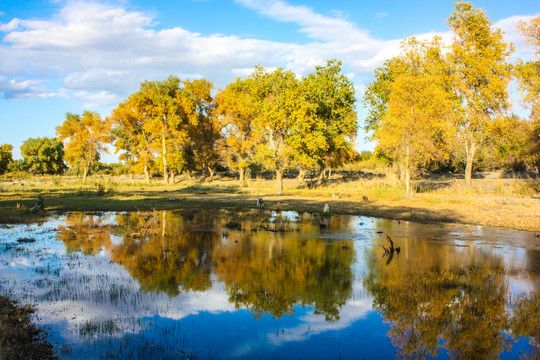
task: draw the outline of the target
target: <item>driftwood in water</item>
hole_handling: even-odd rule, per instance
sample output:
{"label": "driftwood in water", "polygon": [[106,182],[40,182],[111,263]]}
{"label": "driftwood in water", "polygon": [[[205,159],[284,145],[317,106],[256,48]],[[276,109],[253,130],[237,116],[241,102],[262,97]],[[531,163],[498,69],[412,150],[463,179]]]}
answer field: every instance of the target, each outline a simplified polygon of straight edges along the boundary
{"label": "driftwood in water", "polygon": [[398,255],[400,251],[400,247],[394,248],[394,244],[391,238],[387,235],[386,236],[387,240],[389,244],[389,248],[388,249],[383,246],[383,247],[385,254],[390,253],[390,254],[394,253],[394,251],[398,253]]}

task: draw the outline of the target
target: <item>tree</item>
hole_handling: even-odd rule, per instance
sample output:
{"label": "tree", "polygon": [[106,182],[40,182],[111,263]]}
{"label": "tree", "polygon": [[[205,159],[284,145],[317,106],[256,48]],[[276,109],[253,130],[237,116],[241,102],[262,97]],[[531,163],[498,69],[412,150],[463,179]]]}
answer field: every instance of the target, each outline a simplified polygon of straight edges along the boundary
{"label": "tree", "polygon": [[196,167],[208,172],[210,176],[209,181],[212,181],[215,167],[218,162],[217,143],[221,136],[221,127],[214,115],[214,106],[211,94],[213,87],[213,83],[205,79],[185,80],[181,94],[183,101],[183,106],[186,112],[189,116],[189,120],[186,124],[188,139],[185,148],[185,155],[189,154],[193,157],[190,162]]}
{"label": "tree", "polygon": [[181,82],[179,78],[174,76],[169,76],[166,80],[160,81],[146,81],[140,84],[140,91],[142,99],[142,110],[147,117],[143,127],[153,138],[151,145],[154,149],[159,151],[161,156],[161,162],[163,173],[163,181],[165,184],[169,183],[169,176],[168,153],[174,141],[182,141],[186,134],[179,130],[182,117],[181,113],[182,109],[179,105],[178,93],[180,89]]}
{"label": "tree", "polygon": [[253,125],[255,116],[254,105],[254,99],[249,92],[248,80],[244,80],[237,78],[235,82],[228,84],[225,89],[219,91],[216,96],[215,101],[216,106],[215,113],[222,129],[223,139],[221,146],[223,150],[221,154],[229,168],[233,170],[238,171],[240,184],[244,181],[244,177],[252,162],[255,150],[254,131]]}
{"label": "tree", "polygon": [[517,67],[517,76],[520,81],[520,88],[524,94],[524,102],[532,109],[538,109],[540,106],[540,16],[531,19],[528,23],[522,22],[518,23],[518,28],[527,43],[534,49],[535,55],[533,60],[528,62],[519,61]]}
{"label": "tree", "polygon": [[528,137],[527,141],[527,145],[526,156],[527,161],[535,167],[540,176],[540,111],[536,111],[531,115],[532,121],[530,125],[531,130]]}
{"label": "tree", "polygon": [[0,174],[1,174],[5,173],[8,169],[9,164],[13,161],[12,155],[13,145],[9,144],[4,144],[0,146]]}
{"label": "tree", "polygon": [[70,113],[66,113],[66,119],[62,125],[56,128],[56,132],[59,141],[65,142],[66,161],[72,166],[83,166],[83,182],[85,182],[88,173],[94,163],[99,160],[101,151],[106,151],[105,144],[111,140],[110,132],[110,124],[102,119],[98,113],[89,111],[85,111],[82,116]]}
{"label": "tree", "polygon": [[135,169],[140,168],[144,174],[146,182],[150,183],[150,175],[149,168],[154,159],[154,155],[150,146],[157,136],[149,132],[145,127],[145,123],[148,119],[148,115],[144,110],[144,96],[140,91],[131,95],[113,110],[107,120],[112,128],[113,142],[116,148],[116,152],[121,151],[125,152],[118,158],[121,160],[129,160],[134,162]]}
{"label": "tree", "polygon": [[299,132],[307,134],[314,129],[315,119],[309,115],[309,104],[306,100],[300,82],[292,72],[279,68],[270,73],[258,66],[253,74],[249,77],[250,93],[254,96],[255,112],[254,127],[257,134],[256,156],[259,161],[276,172],[276,193],[280,194],[283,190],[283,177],[284,171],[290,168],[294,153],[294,148],[290,142]]}
{"label": "tree", "polygon": [[532,131],[529,133],[527,157],[540,175],[540,16],[537,16],[528,23],[520,22],[518,28],[527,42],[533,47],[535,54],[534,60],[527,62],[519,61],[516,67],[516,73],[520,84],[519,87],[524,95],[523,101],[531,110]]}
{"label": "tree", "polygon": [[65,170],[66,166],[63,161],[64,153],[64,148],[62,143],[53,138],[42,137],[44,138],[31,138],[24,141],[21,147],[21,155],[23,158],[25,169],[33,173],[46,174],[60,174]]}
{"label": "tree", "polygon": [[302,166],[310,168],[317,164],[324,168],[330,166],[330,162],[335,158],[342,160],[341,155],[346,154],[352,155],[352,143],[358,130],[357,117],[355,106],[355,96],[354,85],[346,76],[341,73],[341,62],[336,60],[329,60],[325,66],[317,66],[315,72],[309,74],[302,80],[305,88],[307,102],[312,105],[311,109],[315,122],[312,129],[308,132],[301,131],[296,134],[293,145],[296,151],[296,157]]}
{"label": "tree", "polygon": [[386,114],[388,110],[388,103],[391,91],[391,85],[395,78],[394,70],[395,66],[392,64],[395,62],[395,58],[387,60],[383,65],[375,70],[374,79],[368,86],[364,94],[363,101],[364,106],[367,108],[368,113],[364,123],[364,131],[369,134],[374,134],[378,128],[381,120]]}
{"label": "tree", "polygon": [[[453,98],[448,88],[447,67],[442,55],[440,39],[436,38],[431,42],[427,43],[418,42],[414,37],[406,40],[402,46],[402,54],[386,64],[393,75],[393,80],[387,83],[385,78],[382,84],[370,84],[371,88],[382,88],[386,89],[384,106],[371,108],[378,113],[373,118],[373,122],[370,126],[373,131],[373,138],[378,141],[378,149],[398,160],[404,171],[407,197],[412,195],[410,179],[412,174],[419,166],[435,159],[444,157],[445,153],[444,144],[450,130],[450,122],[453,111]],[[379,73],[385,73],[383,68]]]}
{"label": "tree", "polygon": [[510,77],[510,65],[506,62],[513,48],[504,42],[500,29],[495,29],[489,20],[487,15],[483,9],[474,8],[470,3],[459,1],[451,17],[447,20],[454,35],[453,42],[450,48],[449,59],[452,65],[453,87],[460,101],[460,107],[455,125],[458,138],[465,148],[466,158],[466,165],[465,176],[466,184],[471,185],[472,168],[477,150],[489,139],[489,132],[494,115],[507,109],[509,96],[507,88]]}

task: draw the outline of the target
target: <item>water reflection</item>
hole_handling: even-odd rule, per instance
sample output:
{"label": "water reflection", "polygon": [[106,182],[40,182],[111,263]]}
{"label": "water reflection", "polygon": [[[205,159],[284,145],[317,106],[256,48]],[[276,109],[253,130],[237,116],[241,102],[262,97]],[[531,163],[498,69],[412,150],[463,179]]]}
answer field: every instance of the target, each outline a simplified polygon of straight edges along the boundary
{"label": "water reflection", "polygon": [[427,239],[407,238],[401,243],[406,250],[403,258],[389,265],[376,248],[369,250],[367,255],[369,272],[363,281],[366,288],[373,296],[373,308],[380,312],[390,326],[388,333],[400,359],[436,357],[441,349],[445,349],[451,358],[462,359],[497,359],[503,351],[509,351],[514,340],[522,336],[530,337],[531,351],[529,355],[536,358],[539,354],[540,318],[540,304],[537,292],[530,297],[516,297],[510,292],[509,284],[512,277],[524,275],[504,266],[503,254],[486,255],[484,251],[478,252],[474,244],[459,244],[460,251],[450,244],[433,247]]}
{"label": "water reflection", "polygon": [[[116,214],[115,224],[97,225],[103,217],[76,213],[67,215],[63,226],[59,226],[58,239],[62,240],[69,252],[80,251],[88,255],[106,251],[112,260],[124,267],[145,291],[163,292],[173,297],[187,291],[204,291],[212,287],[212,275],[224,284],[230,300],[239,308],[249,308],[257,318],[267,313],[277,318],[292,314],[296,304],[313,306],[315,314],[322,314],[329,320],[339,320],[339,309],[351,295],[353,276],[351,265],[355,258],[351,240],[333,244],[306,235],[320,233],[313,216],[308,215],[289,217],[274,213],[228,214],[218,217],[213,213],[203,212],[186,215],[177,211],[143,213]],[[120,237],[120,241],[111,241],[111,234]],[[226,229],[231,224],[235,224],[236,231]],[[341,225],[336,217],[333,227]]]}
{"label": "water reflection", "polygon": [[[476,359],[504,356],[532,358],[539,357],[540,316],[538,251],[520,245],[532,234],[466,227],[428,225],[346,216],[333,216],[321,227],[319,215],[256,211],[245,213],[221,211],[184,212],[165,211],[141,213],[70,213],[41,227],[0,229],[0,291],[38,304],[40,321],[51,329],[58,345],[63,348],[62,358],[207,358],[338,358],[415,358],[442,357]],[[382,246],[388,247],[386,235],[391,236],[399,253],[385,254]],[[20,237],[37,238],[35,243],[18,243]]]}

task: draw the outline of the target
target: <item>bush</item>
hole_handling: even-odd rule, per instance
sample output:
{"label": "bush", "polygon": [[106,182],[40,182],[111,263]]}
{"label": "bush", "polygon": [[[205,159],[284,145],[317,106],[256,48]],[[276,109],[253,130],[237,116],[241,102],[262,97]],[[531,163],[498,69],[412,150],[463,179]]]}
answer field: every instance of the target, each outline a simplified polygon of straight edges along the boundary
{"label": "bush", "polygon": [[109,179],[105,182],[102,181],[95,183],[96,191],[97,189],[96,195],[99,196],[109,196],[114,194],[117,193],[118,185],[115,181]]}

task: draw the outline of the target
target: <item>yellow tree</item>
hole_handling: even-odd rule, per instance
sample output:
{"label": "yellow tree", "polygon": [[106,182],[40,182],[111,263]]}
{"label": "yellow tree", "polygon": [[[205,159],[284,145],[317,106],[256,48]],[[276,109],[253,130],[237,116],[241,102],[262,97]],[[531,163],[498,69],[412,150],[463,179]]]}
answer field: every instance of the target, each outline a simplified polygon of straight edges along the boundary
{"label": "yellow tree", "polygon": [[180,105],[178,96],[180,91],[181,82],[179,78],[174,76],[170,76],[166,80],[160,81],[145,81],[140,85],[141,107],[146,119],[142,127],[148,134],[152,134],[153,141],[150,146],[159,152],[162,160],[163,180],[165,184],[169,183],[169,174],[168,156],[169,151],[175,142],[184,140],[186,136],[185,131],[180,130],[181,118],[186,116],[182,113],[183,109]]}
{"label": "yellow tree", "polygon": [[294,148],[291,143],[294,136],[300,132],[307,134],[314,128],[315,120],[310,114],[309,105],[302,90],[301,83],[292,72],[279,68],[269,73],[261,67],[256,67],[255,72],[249,77],[250,91],[254,95],[256,115],[254,125],[258,139],[256,150],[256,156],[259,161],[276,172],[276,193],[280,194],[283,190],[283,173],[290,168],[294,153]]}
{"label": "yellow tree", "polygon": [[83,182],[85,182],[88,173],[91,169],[94,163],[99,160],[101,151],[106,151],[105,144],[111,141],[110,128],[110,124],[101,117],[97,112],[85,111],[82,116],[70,113],[66,113],[66,119],[62,125],[56,128],[56,134],[59,141],[64,143],[66,161],[72,166],[83,166]]}
{"label": "yellow tree", "polygon": [[536,111],[540,111],[539,106],[540,108],[540,15],[527,22],[520,22],[518,25],[518,29],[522,34],[527,43],[534,49],[535,55],[534,60],[527,62],[519,61],[517,68],[517,75],[520,82],[520,88],[524,94],[524,102]]}
{"label": "yellow tree", "polygon": [[218,163],[217,143],[221,136],[221,125],[214,116],[214,106],[211,94],[213,87],[213,83],[205,79],[185,80],[181,92],[182,106],[185,112],[188,116],[185,126],[187,130],[188,140],[184,147],[185,151],[183,156],[189,156],[186,162],[191,164],[194,167],[208,173],[210,177],[209,181],[212,181],[215,167]]}
{"label": "yellow tree", "polygon": [[413,171],[420,165],[445,156],[444,144],[450,130],[450,123],[453,107],[452,96],[447,87],[446,68],[441,53],[440,39],[436,38],[431,43],[421,43],[412,38],[405,41],[402,46],[402,55],[393,59],[392,63],[394,76],[393,80],[389,85],[389,94],[387,104],[387,109],[379,120],[374,133],[374,137],[378,142],[378,148],[391,155],[400,162],[404,171],[407,197],[412,195],[410,178]]}
{"label": "yellow tree", "polygon": [[532,129],[528,141],[528,159],[536,168],[540,175],[540,16],[532,18],[529,22],[520,22],[518,28],[529,45],[533,47],[535,54],[535,58],[528,62],[518,61],[516,74],[520,83],[520,89],[524,95],[523,101],[531,110],[531,125]]}
{"label": "yellow tree", "polygon": [[237,78],[235,82],[228,84],[225,89],[219,91],[216,96],[215,101],[216,106],[215,113],[217,119],[220,123],[224,137],[222,146],[223,148],[222,155],[228,167],[233,170],[238,171],[240,184],[244,182],[245,175],[251,164],[255,148],[253,121],[255,117],[254,104],[254,100],[249,92],[247,81]]}
{"label": "yellow tree", "polygon": [[112,110],[111,114],[107,119],[112,127],[111,131],[114,138],[114,144],[116,148],[116,152],[124,151],[119,160],[128,159],[135,161],[135,168],[142,168],[147,183],[150,183],[150,176],[149,167],[154,159],[154,155],[151,148],[151,144],[155,140],[156,135],[149,132],[144,125],[148,119],[148,115],[144,109],[145,100],[144,96],[140,91],[131,95],[114,109]]}
{"label": "yellow tree", "polygon": [[453,88],[460,100],[461,104],[455,126],[457,130],[458,140],[465,146],[466,160],[465,178],[467,185],[471,184],[473,163],[479,147],[489,140],[491,121],[494,115],[507,109],[509,96],[507,88],[510,77],[510,66],[506,61],[513,48],[505,43],[500,30],[493,27],[484,10],[475,8],[468,2],[458,1],[454,11],[448,21],[454,37],[450,48],[449,59],[452,65],[453,81]]}

